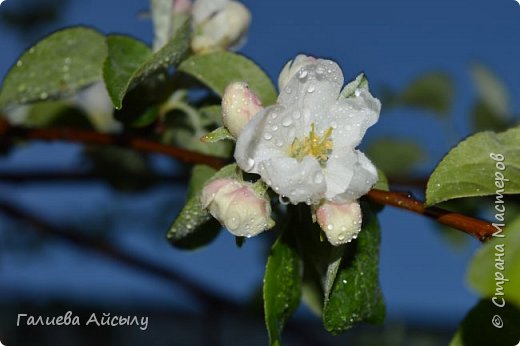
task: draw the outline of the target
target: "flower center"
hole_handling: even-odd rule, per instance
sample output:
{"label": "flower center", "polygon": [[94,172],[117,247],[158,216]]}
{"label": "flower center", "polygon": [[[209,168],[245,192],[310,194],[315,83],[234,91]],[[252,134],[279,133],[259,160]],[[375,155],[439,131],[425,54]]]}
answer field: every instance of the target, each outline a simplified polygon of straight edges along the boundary
{"label": "flower center", "polygon": [[306,156],[313,156],[323,165],[328,159],[333,147],[331,136],[333,128],[329,127],[322,136],[318,135],[316,132],[314,123],[311,124],[311,129],[308,136],[304,137],[303,139],[295,138],[290,147],[289,155],[300,161]]}

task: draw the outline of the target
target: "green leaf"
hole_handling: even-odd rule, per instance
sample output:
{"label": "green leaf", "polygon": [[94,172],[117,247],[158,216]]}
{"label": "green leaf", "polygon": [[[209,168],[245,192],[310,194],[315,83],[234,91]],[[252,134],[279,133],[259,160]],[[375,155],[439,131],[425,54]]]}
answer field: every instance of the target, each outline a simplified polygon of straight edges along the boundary
{"label": "green leaf", "polygon": [[39,101],[64,97],[74,93],[84,87],[101,79],[102,65],[106,55],[106,47],[104,37],[96,31],[85,27],[76,27],[59,31],[45,38],[23,54],[4,79],[0,95],[0,109],[19,104],[24,104]]}
{"label": "green leaf", "polygon": [[446,116],[450,111],[452,107],[454,96],[454,85],[449,75],[439,72],[432,72],[423,75],[412,81],[400,95],[393,95],[385,104],[388,106],[402,106],[415,107],[432,111],[439,116]]}
{"label": "green leaf", "polygon": [[[504,222],[507,225],[501,234],[505,237],[494,237],[480,248],[473,258],[469,266],[467,277],[470,287],[484,297],[493,297],[498,288],[502,286],[504,296],[507,300],[516,304],[520,309],[520,218],[517,214],[515,219]],[[510,281],[505,282],[498,279],[502,276]]]}
{"label": "green leaf", "polygon": [[[170,66],[177,66],[185,56],[189,48],[189,41],[191,33],[191,21],[187,20],[176,32],[174,36],[167,44],[154,54],[147,54],[142,44],[134,40],[133,42],[128,39],[123,41],[120,36],[113,44],[110,54],[114,54],[105,64],[104,76],[109,78],[107,83],[114,106],[119,110],[122,106],[123,98],[130,89],[150,76],[155,75],[160,71],[166,69]],[[124,51],[128,51],[131,56],[126,58]]]}
{"label": "green leaf", "polygon": [[[494,195],[499,187],[495,185],[495,177],[499,174],[510,180],[504,182],[504,194],[511,194],[520,193],[520,126],[501,133],[482,132],[469,137],[460,143],[447,154],[434,170],[428,182],[426,192],[426,205],[433,205],[451,199],[464,197]],[[503,163],[506,168],[502,173],[497,167],[498,161],[491,159],[490,154],[501,154],[505,159]]]}
{"label": "green leaf", "polygon": [[189,74],[193,76],[205,84],[220,96],[222,96],[227,85],[235,81],[246,81],[251,89],[261,100],[264,106],[268,106],[276,102],[277,94],[273,84],[265,72],[252,61],[244,56],[229,52],[216,52],[212,53],[191,56],[180,64],[179,70]]}
{"label": "green leaf", "polygon": [[[450,343],[450,346],[478,346],[501,345],[517,345],[520,338],[520,310],[512,305],[507,305],[502,308],[496,307],[491,301],[481,300],[466,316],[460,326],[459,329]],[[503,324],[501,328],[495,327],[491,321],[498,321],[495,316],[499,316]]]}
{"label": "green leaf", "polygon": [[217,142],[223,140],[234,140],[234,138],[232,134],[224,127],[219,127],[201,138],[202,142],[212,143]]}
{"label": "green leaf", "polygon": [[233,177],[236,173],[236,164],[232,164],[224,167],[218,172],[212,168],[204,165],[198,165],[194,166],[191,179],[189,184],[186,203],[172,225],[167,233],[167,238],[174,246],[184,249],[194,249],[206,244],[215,238],[221,228],[220,224],[214,220],[207,210],[202,208],[200,201],[202,189],[206,183],[213,179],[228,177]]}
{"label": "green leaf", "polygon": [[324,304],[323,321],[327,330],[334,334],[341,333],[358,322],[382,323],[385,315],[385,306],[379,284],[378,268],[379,258],[380,231],[376,216],[368,207],[364,206],[363,211],[363,227],[357,240],[346,245],[339,269],[336,274],[330,294]]}
{"label": "green leaf", "polygon": [[290,232],[286,231],[280,236],[271,249],[268,259],[265,273],[263,290],[265,319],[270,341],[270,345],[281,345],[280,339],[283,326],[299,305],[301,294],[302,271],[301,264],[301,260],[289,236]]}
{"label": "green leaf", "polygon": [[137,40],[127,36],[115,35],[107,36],[108,55],[104,63],[103,70],[103,76],[107,90],[115,107],[119,109],[122,105],[122,101],[130,85],[133,76],[136,71],[152,54],[150,48],[143,43]]}
{"label": "green leaf", "polygon": [[368,81],[364,73],[361,73],[352,81],[347,84],[344,88],[341,93],[341,97],[342,96],[346,98],[354,96],[356,90],[359,89],[369,89],[369,86]]}
{"label": "green leaf", "polygon": [[371,143],[366,152],[368,157],[372,160],[377,167],[389,175],[406,175],[419,164],[425,161],[427,155],[423,149],[415,141],[389,137],[379,139]]}
{"label": "green leaf", "polygon": [[375,189],[377,189],[385,191],[389,191],[389,185],[388,180],[384,172],[378,168],[377,170],[378,172],[378,179],[377,183],[372,187]]}
{"label": "green leaf", "polygon": [[476,86],[481,99],[488,106],[490,110],[497,114],[498,117],[504,118],[510,115],[510,106],[509,95],[506,87],[502,81],[492,72],[485,66],[477,63],[472,65],[471,70],[471,75]]}

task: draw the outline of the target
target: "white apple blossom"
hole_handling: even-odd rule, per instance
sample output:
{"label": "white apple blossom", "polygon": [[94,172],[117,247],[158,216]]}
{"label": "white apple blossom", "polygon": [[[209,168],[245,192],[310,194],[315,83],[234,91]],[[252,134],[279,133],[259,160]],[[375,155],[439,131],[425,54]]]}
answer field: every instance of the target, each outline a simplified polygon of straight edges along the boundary
{"label": "white apple blossom", "polygon": [[243,182],[228,178],[221,178],[209,182],[203,189],[201,197],[201,203],[203,207],[208,209],[212,216],[214,217],[235,236],[252,237],[274,226],[274,221],[270,218],[271,210],[271,206],[266,194],[259,194],[251,183]]}
{"label": "white apple blossom", "polygon": [[195,0],[192,9],[192,13],[195,29],[195,33],[190,44],[194,52],[203,52],[218,49],[228,49],[242,44],[245,39],[251,20],[251,15],[248,9],[244,5],[237,1],[231,0]]}
{"label": "white apple blossom", "polygon": [[307,61],[292,76],[281,91],[276,104],[268,107],[256,114],[243,129],[238,138],[234,156],[239,166],[246,172],[259,174],[266,183],[276,192],[294,204],[305,202],[309,204],[318,204],[323,199],[338,203],[351,202],[366,194],[377,181],[377,171],[369,159],[356,148],[359,144],[367,129],[378,120],[381,104],[365,89],[357,90],[355,96],[346,98],[340,94],[344,81],[342,71],[336,63],[329,60],[317,59],[311,62]]}
{"label": "white apple blossom", "polygon": [[223,122],[226,127],[236,139],[244,127],[254,115],[263,109],[260,99],[249,88],[246,82],[234,82],[227,86],[222,99],[222,112]]}
{"label": "white apple blossom", "polygon": [[358,202],[337,203],[333,202],[325,202],[316,209],[316,216],[318,223],[326,235],[328,240],[332,245],[336,246],[347,243],[357,238],[357,236],[361,229],[362,221],[362,215],[360,206]]}

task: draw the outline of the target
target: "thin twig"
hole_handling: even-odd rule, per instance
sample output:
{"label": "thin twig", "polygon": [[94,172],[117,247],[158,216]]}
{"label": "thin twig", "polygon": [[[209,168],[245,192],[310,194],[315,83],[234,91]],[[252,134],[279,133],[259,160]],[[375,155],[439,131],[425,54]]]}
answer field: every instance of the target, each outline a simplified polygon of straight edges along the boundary
{"label": "thin twig", "polygon": [[215,168],[220,167],[226,162],[223,159],[212,156],[173,146],[164,144],[156,141],[136,136],[122,134],[107,134],[89,130],[82,130],[70,128],[30,128],[22,126],[11,125],[4,119],[0,118],[0,138],[5,139],[13,139],[18,138],[28,140],[64,141],[95,145],[106,145],[117,146],[131,149],[142,152],[163,154],[187,163],[194,164],[204,164]]}
{"label": "thin twig", "polygon": [[414,199],[410,196],[402,193],[373,189],[367,193],[367,197],[373,202],[383,205],[389,205],[417,213],[434,219],[440,223],[462,231],[475,237],[481,241],[485,241],[489,238],[497,231],[491,223],[461,214],[449,211],[436,207],[425,207],[424,203]]}

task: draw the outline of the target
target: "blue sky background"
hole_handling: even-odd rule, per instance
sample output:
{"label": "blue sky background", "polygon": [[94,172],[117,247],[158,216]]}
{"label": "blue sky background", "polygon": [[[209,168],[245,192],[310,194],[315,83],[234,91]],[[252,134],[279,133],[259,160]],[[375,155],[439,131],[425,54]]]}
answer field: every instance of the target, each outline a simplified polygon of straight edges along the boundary
{"label": "blue sky background", "polygon": [[[469,64],[474,61],[482,61],[502,78],[512,95],[520,95],[520,46],[517,41],[520,30],[520,7],[514,0],[441,0],[430,2],[413,0],[315,1],[248,0],[244,2],[254,15],[248,43],[241,51],[261,65],[274,80],[285,63],[299,53],[335,59],[343,69],[346,79],[352,79],[362,70],[368,75],[373,93],[377,96],[382,86],[403,87],[419,74],[433,70],[446,71],[454,77],[457,89],[453,128],[459,140],[469,134],[468,114],[476,95],[468,73]],[[224,231],[215,242],[203,250],[191,253],[175,250],[165,242],[164,232],[180,207],[184,192],[180,187],[162,187],[142,196],[113,192],[101,184],[40,186],[36,185],[14,186],[0,183],[0,198],[16,201],[38,214],[56,222],[67,220],[80,224],[84,218],[94,217],[102,210],[113,211],[120,215],[111,239],[125,248],[143,256],[179,270],[207,285],[238,299],[245,299],[261,284],[265,259],[263,242],[253,238],[241,249],[235,248],[234,239]],[[381,214],[382,233],[381,280],[390,318],[455,325],[478,300],[466,287],[464,280],[466,266],[478,244],[473,240],[466,249],[454,251],[425,218],[388,207]],[[36,254],[4,250],[1,243],[7,232],[6,219],[0,216],[0,299],[7,300],[17,297],[58,297],[96,302],[117,302],[127,305],[187,305],[182,291],[174,292],[163,282],[55,241],[49,241]],[[48,29],[82,24],[94,27],[105,33],[125,33],[151,43],[151,22],[139,18],[137,13],[149,7],[145,0],[70,1],[61,20]],[[432,169],[454,143],[444,134],[442,124],[433,116],[420,111],[402,110],[385,111],[384,104],[381,121],[368,131],[368,140],[387,134],[418,140],[427,148],[431,160],[423,168],[424,174]],[[7,158],[0,158],[0,169],[78,167],[80,146],[54,144],[33,144],[19,149]],[[3,76],[28,44],[6,27],[0,26],[0,76]],[[160,214],[159,226],[150,227],[146,218],[156,214],[155,201],[170,206],[168,214]],[[7,0],[0,9],[24,5],[24,0]],[[518,113],[519,101],[513,98],[512,107]]]}

